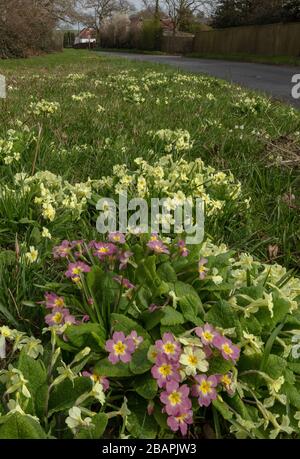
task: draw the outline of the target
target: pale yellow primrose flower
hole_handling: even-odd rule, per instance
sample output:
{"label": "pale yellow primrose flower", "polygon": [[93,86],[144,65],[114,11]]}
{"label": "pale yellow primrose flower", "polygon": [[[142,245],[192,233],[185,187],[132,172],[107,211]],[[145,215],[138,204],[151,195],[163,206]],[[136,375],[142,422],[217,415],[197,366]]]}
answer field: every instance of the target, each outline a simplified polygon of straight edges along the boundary
{"label": "pale yellow primrose flower", "polygon": [[4,325],[5,326],[0,327],[0,333],[3,337],[8,338],[13,338],[14,334],[13,330],[12,330],[8,327]]}
{"label": "pale yellow primrose flower", "polygon": [[52,238],[52,236],[49,230],[45,227],[43,227],[42,234],[42,236],[43,238],[51,240]]}
{"label": "pale yellow primrose flower", "polygon": [[35,263],[37,261],[38,257],[39,254],[37,248],[36,250],[34,246],[30,246],[30,250],[25,255],[27,261],[31,264]]}
{"label": "pale yellow primrose flower", "polygon": [[190,375],[196,375],[197,371],[204,372],[208,370],[209,366],[208,362],[205,360],[206,356],[204,352],[201,349],[188,346],[184,350],[183,354],[181,356],[179,361],[184,367],[184,373],[189,376]]}
{"label": "pale yellow primrose flower", "polygon": [[69,415],[66,420],[66,423],[68,426],[75,434],[79,427],[82,427],[87,428],[91,426],[92,419],[89,417],[84,418],[86,419],[82,419],[82,413],[80,408],[78,407],[74,407],[69,410]]}
{"label": "pale yellow primrose flower", "polygon": [[284,377],[282,376],[281,375],[278,379],[274,380],[273,381],[273,382],[268,384],[269,391],[271,395],[277,395],[285,381]]}
{"label": "pale yellow primrose flower", "polygon": [[93,386],[91,393],[91,396],[95,398],[100,403],[103,405],[105,402],[105,396],[102,384],[98,382],[96,382]]}
{"label": "pale yellow primrose flower", "polygon": [[262,340],[258,337],[245,331],[243,331],[243,336],[245,340],[244,347],[245,345],[244,354],[246,355],[250,355],[262,352],[264,344]]}

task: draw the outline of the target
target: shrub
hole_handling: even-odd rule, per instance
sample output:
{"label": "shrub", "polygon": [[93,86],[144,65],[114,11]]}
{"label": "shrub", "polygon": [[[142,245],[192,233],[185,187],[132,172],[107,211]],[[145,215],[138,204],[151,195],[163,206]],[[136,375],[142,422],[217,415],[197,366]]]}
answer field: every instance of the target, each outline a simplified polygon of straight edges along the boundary
{"label": "shrub", "polygon": [[162,31],[161,26],[159,21],[153,20],[145,20],[141,31],[140,44],[139,48],[145,50],[151,51],[156,50],[161,50],[161,43]]}
{"label": "shrub", "polygon": [[53,36],[53,32],[55,27],[56,21],[50,11],[35,1],[31,0],[10,0],[9,2],[0,0],[0,8],[3,13],[0,17],[0,58],[19,57],[25,57],[33,53],[37,53],[43,51],[49,51],[62,48],[62,42]]}

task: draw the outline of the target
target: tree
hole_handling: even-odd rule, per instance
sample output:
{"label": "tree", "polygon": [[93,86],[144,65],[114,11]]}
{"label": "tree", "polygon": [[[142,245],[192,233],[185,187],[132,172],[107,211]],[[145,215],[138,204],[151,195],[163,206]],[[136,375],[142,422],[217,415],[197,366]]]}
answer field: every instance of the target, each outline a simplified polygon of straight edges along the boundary
{"label": "tree", "polygon": [[216,27],[229,27],[239,25],[241,25],[243,18],[244,11],[240,0],[223,0],[218,3],[215,13],[213,24]]}
{"label": "tree", "polygon": [[214,26],[219,27],[226,27],[242,25],[265,24],[286,21],[300,21],[300,0],[219,0],[214,17]]}
{"label": "tree", "polygon": [[175,35],[177,30],[180,28],[180,24],[187,12],[193,15],[200,12],[206,12],[211,11],[215,4],[215,0],[161,0],[166,9],[168,16],[172,19],[173,29],[173,34]]}
{"label": "tree", "polygon": [[127,45],[129,40],[130,24],[130,20],[127,14],[120,13],[114,13],[111,18],[104,19],[102,25],[101,34],[101,38],[103,43],[105,47],[121,48]]}
{"label": "tree", "polygon": [[81,0],[81,6],[84,11],[81,17],[82,22],[91,27],[94,27],[97,33],[97,42],[100,43],[100,35],[101,29],[103,22],[106,18],[110,18],[113,14],[117,12],[121,13],[126,14],[134,8],[127,0]]}
{"label": "tree", "polygon": [[78,0],[39,0],[38,2],[41,9],[45,10],[56,22],[61,21],[66,22],[73,23],[79,19],[80,19],[80,14],[77,9],[78,5]]}
{"label": "tree", "polygon": [[56,24],[56,19],[42,3],[35,0],[4,0],[0,0],[0,57],[23,57],[31,53],[36,53],[40,51],[48,51],[52,50],[54,45],[53,40],[53,34]]}
{"label": "tree", "polygon": [[75,33],[72,31],[68,31],[64,32],[64,48],[72,48],[74,46],[75,40]]}
{"label": "tree", "polygon": [[300,1],[298,0],[285,0],[283,5],[282,12],[282,19],[285,21],[300,21]]}

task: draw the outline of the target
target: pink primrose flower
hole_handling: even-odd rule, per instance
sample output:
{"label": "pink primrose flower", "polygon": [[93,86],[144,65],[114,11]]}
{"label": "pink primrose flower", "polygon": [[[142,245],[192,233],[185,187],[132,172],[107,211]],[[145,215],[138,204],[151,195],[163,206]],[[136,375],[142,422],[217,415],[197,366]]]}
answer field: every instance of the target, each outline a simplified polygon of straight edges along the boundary
{"label": "pink primrose flower", "polygon": [[111,243],[100,242],[98,243],[94,243],[94,256],[98,257],[103,262],[106,258],[115,256],[117,254],[118,250],[117,246],[115,244]]}
{"label": "pink primrose flower", "polygon": [[206,266],[204,265],[208,263],[208,260],[204,258],[201,258],[198,264],[198,268],[199,276],[200,280],[204,280],[207,274],[208,268],[204,267]]}
{"label": "pink primrose flower", "polygon": [[164,333],[162,340],[158,340],[155,344],[157,351],[165,355],[168,359],[178,361],[180,354],[181,350],[181,346],[180,345],[175,339],[172,333]]}
{"label": "pink primrose flower", "polygon": [[217,376],[209,376],[202,374],[194,377],[195,381],[196,379],[197,384],[192,387],[192,395],[198,398],[198,402],[201,407],[203,406],[208,407],[211,403],[211,402],[217,398],[217,394],[216,389],[218,382]]}
{"label": "pink primrose flower", "polygon": [[81,262],[78,262],[74,263],[70,263],[68,267],[68,269],[65,274],[67,278],[70,278],[74,280],[80,280],[80,276],[81,274],[90,272],[91,270],[90,266],[85,263]]}
{"label": "pink primrose flower", "polygon": [[203,327],[197,327],[196,329],[196,333],[197,335],[205,346],[212,345],[214,340],[219,334],[211,325],[206,323]]}
{"label": "pink primrose flower", "polygon": [[127,363],[131,361],[132,355],[136,348],[134,341],[130,338],[125,336],[123,332],[114,332],[112,339],[108,340],[105,347],[109,354],[108,358],[111,363],[115,365],[120,361],[124,363]]}
{"label": "pink primrose flower", "polygon": [[193,424],[193,411],[191,410],[185,410],[187,411],[180,412],[180,411],[175,415],[169,416],[167,422],[168,425],[173,432],[177,432],[179,429],[182,435],[182,436],[186,436],[188,428],[188,424],[189,425]]}
{"label": "pink primrose flower", "polygon": [[64,240],[60,245],[53,248],[53,255],[55,259],[60,258],[67,258],[71,253],[72,247],[72,243],[66,240]]}
{"label": "pink primrose flower", "polygon": [[220,351],[222,355],[225,360],[230,360],[234,361],[234,362],[238,360],[240,355],[240,349],[232,343],[232,341],[225,337],[220,335],[219,335],[214,338],[213,345]]}
{"label": "pink primrose flower", "polygon": [[110,242],[115,243],[121,244],[125,244],[126,240],[125,235],[123,233],[119,232],[113,232],[109,234],[108,238]]}
{"label": "pink primrose flower", "polygon": [[156,240],[152,240],[147,243],[147,245],[154,253],[159,254],[170,254],[169,250],[168,249],[163,243],[163,242],[157,239]]}
{"label": "pink primrose flower", "polygon": [[164,355],[159,354],[156,359],[156,364],[151,368],[151,373],[154,379],[156,379],[158,386],[161,388],[165,387],[168,382],[173,381],[179,382],[181,378],[179,372],[179,364],[171,361]]}
{"label": "pink primrose flower", "polygon": [[65,308],[65,302],[63,297],[59,297],[59,296],[53,293],[48,293],[48,291],[45,295],[45,305],[47,309],[61,308]]}
{"label": "pink primrose flower", "polygon": [[187,248],[186,244],[184,240],[180,240],[178,243],[179,252],[182,257],[187,257],[189,254],[189,250]]}
{"label": "pink primrose flower", "polygon": [[190,391],[189,387],[185,384],[181,386],[175,381],[171,381],[166,384],[166,390],[160,394],[160,398],[161,402],[165,405],[165,409],[168,415],[172,415],[175,416],[179,413],[185,412],[191,409],[192,405],[190,399],[188,398]]}

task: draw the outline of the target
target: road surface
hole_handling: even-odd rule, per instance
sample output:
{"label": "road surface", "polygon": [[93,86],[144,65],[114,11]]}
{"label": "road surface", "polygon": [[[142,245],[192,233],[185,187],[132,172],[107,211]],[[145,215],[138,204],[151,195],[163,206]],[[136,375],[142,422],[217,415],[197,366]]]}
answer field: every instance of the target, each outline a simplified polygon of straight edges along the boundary
{"label": "road surface", "polygon": [[[229,61],[205,59],[188,58],[180,56],[152,55],[135,54],[119,52],[102,52],[99,54],[126,58],[133,60],[144,61],[153,63],[168,64],[173,66],[179,69],[196,73],[203,73],[226,80],[230,82],[239,84],[250,89],[263,92],[277,99],[287,102],[300,109],[300,99],[294,99],[291,94],[293,86],[292,79],[293,75],[300,74],[300,67],[270,65]],[[300,87],[298,91],[300,97]]]}

